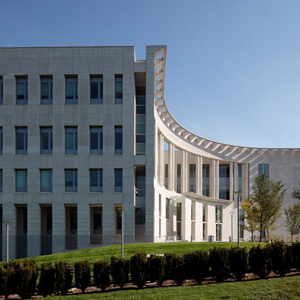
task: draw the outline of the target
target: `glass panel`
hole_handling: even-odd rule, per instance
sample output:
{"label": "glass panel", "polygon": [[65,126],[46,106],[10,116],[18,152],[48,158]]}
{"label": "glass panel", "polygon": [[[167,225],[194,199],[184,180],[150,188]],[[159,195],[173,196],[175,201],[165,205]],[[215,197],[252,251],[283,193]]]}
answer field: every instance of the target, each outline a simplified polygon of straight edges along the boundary
{"label": "glass panel", "polygon": [[67,82],[66,85],[66,99],[73,99],[73,83],[71,82]]}
{"label": "glass panel", "polygon": [[144,124],[137,124],[136,127],[136,133],[139,134],[145,134],[146,132],[146,125]]}
{"label": "glass panel", "polygon": [[96,82],[91,82],[91,98],[93,99],[97,99],[98,97],[98,83]]}
{"label": "glass panel", "polygon": [[122,170],[120,169],[115,169],[115,192],[122,192]]}

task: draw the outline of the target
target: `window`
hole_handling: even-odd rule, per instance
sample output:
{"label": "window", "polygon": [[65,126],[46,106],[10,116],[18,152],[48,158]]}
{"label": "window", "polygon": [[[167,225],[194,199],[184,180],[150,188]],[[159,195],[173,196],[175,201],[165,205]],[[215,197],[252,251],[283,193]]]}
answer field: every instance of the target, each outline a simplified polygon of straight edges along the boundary
{"label": "window", "polygon": [[116,169],[114,170],[115,186],[115,192],[122,192],[122,169]]}
{"label": "window", "polygon": [[27,170],[17,170],[15,171],[16,177],[16,192],[27,192]]}
{"label": "window", "polygon": [[69,170],[65,170],[65,191],[68,192],[77,192],[77,170],[73,169],[67,169]]}
{"label": "window", "polygon": [[166,198],[166,219],[169,219],[170,217],[170,199]]}
{"label": "window", "polygon": [[242,190],[242,164],[238,164],[238,191],[241,192]]}
{"label": "window", "polygon": [[77,104],[78,102],[78,81],[77,77],[66,77],[66,92],[65,90],[66,96],[66,104]]}
{"label": "window", "polygon": [[40,129],[41,145],[41,154],[52,154],[52,147],[53,149],[52,142],[52,128],[50,127],[45,127]]}
{"label": "window", "polygon": [[77,136],[77,128],[75,127],[69,127],[65,128],[65,153],[68,154],[77,154],[77,143],[78,145]]}
{"label": "window", "polygon": [[220,205],[216,205],[215,210],[215,222],[218,223],[222,223],[222,206]]}
{"label": "window", "polygon": [[230,196],[230,181],[229,174],[230,168],[229,164],[223,164],[219,166],[219,199],[229,200]]}
{"label": "window", "polygon": [[[146,104],[145,87],[143,88],[143,92],[139,92],[138,86],[136,89],[137,96],[136,97],[136,154],[139,155],[145,155],[146,151]],[[139,95],[142,94],[144,95]]]}
{"label": "window", "polygon": [[189,167],[189,190],[190,192],[194,192],[195,194],[196,190],[196,165],[194,164],[190,164]]}
{"label": "window", "polygon": [[0,78],[0,105],[4,104],[3,103],[3,78]]}
{"label": "window", "polygon": [[41,77],[41,104],[52,104],[53,102],[53,81],[52,77]]}
{"label": "window", "polygon": [[94,207],[90,209],[92,209],[93,223],[93,234],[102,234],[102,207]]}
{"label": "window", "polygon": [[145,224],[145,206],[146,186],[146,170],[145,166],[135,166],[135,178],[136,198],[136,209],[135,207],[136,214],[135,219],[136,225],[141,224]]}
{"label": "window", "polygon": [[77,234],[77,207],[71,207],[69,208],[70,214],[70,234]]}
{"label": "window", "polygon": [[120,126],[115,126],[115,154],[122,154],[122,127]]}
{"label": "window", "polygon": [[91,77],[90,82],[90,97],[91,95],[90,103],[93,104],[103,104],[103,78],[101,77]]}
{"label": "window", "polygon": [[168,189],[168,164],[165,164],[165,188]]}
{"label": "window", "polygon": [[3,176],[2,174],[2,170],[0,170],[0,192],[2,192],[3,188],[3,184],[2,180]]}
{"label": "window", "polygon": [[90,172],[90,192],[102,192],[103,190],[103,173],[102,169],[91,169]]}
{"label": "window", "polygon": [[203,164],[202,171],[202,195],[205,196],[209,197],[210,178],[209,173],[210,173],[209,164]]}
{"label": "window", "polygon": [[40,192],[52,192],[52,170],[47,169],[45,170],[40,170]]}
{"label": "window", "polygon": [[122,104],[123,100],[123,80],[122,75],[116,75],[115,78],[115,103],[118,104]]}
{"label": "window", "polygon": [[269,177],[269,164],[259,164],[258,167],[258,174],[259,176],[263,174],[266,174],[267,177]]}
{"label": "window", "polygon": [[23,127],[18,127],[20,128],[16,128],[16,154],[25,155],[27,154],[27,128]]}
{"label": "window", "polygon": [[177,164],[177,193],[181,193],[181,164]]}
{"label": "window", "polygon": [[216,241],[221,241],[222,239],[222,207],[221,205],[216,205],[215,210],[215,214],[216,230]]}
{"label": "window", "polygon": [[93,154],[102,154],[103,152],[103,128],[101,127],[91,127],[90,130],[90,153]]}
{"label": "window", "polygon": [[26,78],[16,78],[16,104],[28,104],[28,79]]}
{"label": "window", "polygon": [[4,128],[0,127],[0,155],[2,155],[3,151],[3,129]]}

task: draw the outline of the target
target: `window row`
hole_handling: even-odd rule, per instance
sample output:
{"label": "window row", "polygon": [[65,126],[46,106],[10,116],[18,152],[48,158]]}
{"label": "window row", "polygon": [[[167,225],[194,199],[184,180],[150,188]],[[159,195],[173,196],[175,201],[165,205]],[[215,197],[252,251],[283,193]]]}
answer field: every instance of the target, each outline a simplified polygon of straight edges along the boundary
{"label": "window row", "polygon": [[[89,169],[89,188],[90,192],[103,192],[103,169]],[[40,169],[40,192],[52,192],[53,186],[53,175],[52,169]],[[65,169],[65,192],[77,192],[78,180],[77,169]],[[15,192],[27,192],[27,169],[15,169]],[[123,174],[122,169],[114,169],[114,192],[122,192],[123,188]],[[3,170],[0,169],[0,192],[4,191],[3,190]]]}
{"label": "window row", "polygon": [[[97,127],[90,127],[90,154],[103,154],[103,129],[102,125]],[[40,127],[40,153],[45,154],[52,155],[53,151],[53,127]],[[65,154],[77,154],[78,150],[78,127],[65,127]],[[28,147],[28,131],[27,127],[15,127],[15,133],[16,143],[15,141],[17,155],[26,155]],[[123,133],[122,126],[115,126],[114,131],[114,154],[122,154],[123,150]],[[0,156],[3,151],[3,130],[0,126]]]}
{"label": "window row", "polygon": [[[90,104],[103,104],[103,75],[97,76],[90,76]],[[40,76],[40,104],[53,104],[53,76]],[[78,76],[65,76],[65,104],[78,104]],[[28,76],[16,76],[16,104],[28,104]],[[122,75],[115,75],[115,104],[122,104],[123,100],[123,79]],[[3,104],[3,77],[0,77],[0,105]]]}

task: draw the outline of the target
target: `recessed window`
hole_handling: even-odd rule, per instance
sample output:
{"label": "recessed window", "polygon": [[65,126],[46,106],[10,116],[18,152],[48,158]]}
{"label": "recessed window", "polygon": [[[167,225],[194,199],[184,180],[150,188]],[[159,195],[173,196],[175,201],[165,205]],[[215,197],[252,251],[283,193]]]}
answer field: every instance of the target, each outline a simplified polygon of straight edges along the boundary
{"label": "recessed window", "polygon": [[2,178],[3,178],[2,174],[2,170],[0,170],[0,191],[1,193],[3,189],[3,185]]}
{"label": "recessed window", "polygon": [[66,86],[65,90],[66,98],[66,104],[77,104],[78,102],[78,78],[76,77],[66,77]]}
{"label": "recessed window", "polygon": [[44,127],[40,129],[41,145],[41,154],[49,154],[51,155],[53,150],[51,149],[53,148],[52,141],[52,128],[50,127]]}
{"label": "recessed window", "polygon": [[16,179],[16,192],[27,192],[27,170],[17,170],[15,171]]}
{"label": "recessed window", "polygon": [[16,104],[28,104],[28,79],[26,78],[20,77],[22,78],[16,78]]}
{"label": "recessed window", "polygon": [[21,155],[26,155],[27,153],[27,128],[25,127],[17,127],[16,130],[16,154]]}
{"label": "recessed window", "polygon": [[40,191],[43,192],[52,192],[52,170],[46,169],[44,170],[40,170]]}
{"label": "recessed window", "polygon": [[3,129],[4,128],[0,127],[0,155],[2,155],[3,151]]}
{"label": "recessed window", "polygon": [[99,76],[100,77],[91,77],[90,82],[90,97],[91,95],[90,103],[93,104],[103,104],[103,78]]}
{"label": "recessed window", "polygon": [[266,174],[267,177],[269,177],[269,164],[259,164],[258,167],[258,174],[259,176],[263,174]]}
{"label": "recessed window", "polygon": [[115,192],[122,192],[122,169],[116,169],[114,170],[115,176],[114,176],[115,178]]}
{"label": "recessed window", "polygon": [[102,154],[103,152],[103,128],[101,127],[91,127],[90,130],[90,153],[93,154]]}
{"label": "recessed window", "polygon": [[3,103],[3,78],[0,78],[0,105],[4,104]]}
{"label": "recessed window", "polygon": [[77,192],[77,170],[75,169],[67,169],[69,170],[65,170],[65,191],[68,192]]}
{"label": "recessed window", "polygon": [[41,104],[52,104],[53,102],[53,81],[52,77],[42,77],[41,80]]}
{"label": "recessed window", "polygon": [[103,190],[103,173],[102,169],[91,169],[90,172],[90,192],[102,192]]}
{"label": "recessed window", "polygon": [[116,75],[115,78],[115,103],[118,104],[122,104],[123,102],[123,80],[122,75]]}
{"label": "recessed window", "polygon": [[122,154],[122,127],[120,126],[115,126],[115,154]]}
{"label": "recessed window", "polygon": [[77,127],[67,127],[69,128],[65,128],[65,153],[68,154],[77,154],[77,148],[78,140],[77,135],[78,137],[77,131]]}

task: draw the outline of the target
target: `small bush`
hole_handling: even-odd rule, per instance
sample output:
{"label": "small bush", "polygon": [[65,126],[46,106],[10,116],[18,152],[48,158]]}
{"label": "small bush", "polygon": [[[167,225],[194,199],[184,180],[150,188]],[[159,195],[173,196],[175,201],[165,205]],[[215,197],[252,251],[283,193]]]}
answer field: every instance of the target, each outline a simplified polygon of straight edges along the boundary
{"label": "small bush", "polygon": [[242,248],[236,247],[232,247],[230,253],[229,251],[230,268],[230,272],[234,274],[239,282],[241,280],[245,275],[248,269],[248,251],[246,247]]}
{"label": "small bush", "polygon": [[101,287],[101,290],[104,291],[110,284],[110,276],[109,278],[110,272],[109,274],[110,268],[109,263],[106,261],[96,261],[94,265],[94,284],[99,287]]}
{"label": "small bush", "polygon": [[216,278],[217,282],[221,282],[228,278],[229,274],[230,267],[229,266],[229,257],[227,249],[223,248],[218,248],[214,247],[213,249],[210,249],[210,254],[209,259],[211,267],[212,275]]}
{"label": "small bush", "polygon": [[150,260],[150,281],[153,282],[158,282],[156,283],[160,286],[162,285],[165,278],[166,262],[166,257],[164,256],[153,256]]}
{"label": "small bush", "polygon": [[276,240],[271,242],[270,252],[270,256],[272,265],[272,268],[275,273],[280,274],[281,277],[285,276],[285,275],[289,269],[289,263],[287,255],[286,244],[282,241]]}
{"label": "small bush", "polygon": [[18,293],[21,297],[22,298],[28,298],[35,293],[36,287],[36,282],[38,273],[37,271],[37,267],[34,260],[31,260],[25,259],[24,264],[19,269],[19,274]]}
{"label": "small bush", "polygon": [[90,264],[87,260],[81,261],[83,260],[75,262],[75,282],[76,286],[82,290],[82,293],[85,293],[85,289],[89,286],[91,277],[90,272]]}
{"label": "small bush", "polygon": [[46,262],[41,265],[41,271],[40,280],[38,285],[38,289],[39,293],[43,295],[45,297],[49,294],[50,294],[54,291],[55,277],[55,269],[52,264],[51,262]]}
{"label": "small bush", "polygon": [[15,289],[15,271],[13,267],[9,266],[7,266],[7,267],[0,270],[0,294],[5,296],[5,299],[8,299],[8,296],[13,293],[14,293]]}
{"label": "small bush", "polygon": [[124,285],[124,284],[128,282],[129,266],[129,260],[121,258],[113,257],[111,258],[112,264],[111,262],[112,268],[112,276],[115,284],[119,285],[122,289]]}
{"label": "small bush", "polygon": [[269,259],[270,253],[270,246],[268,245],[267,244],[264,248],[259,245],[257,246],[253,246],[251,250],[250,249],[249,260],[249,264],[251,269],[253,273],[257,274],[260,278],[266,278],[266,276],[270,274],[271,269],[270,258]]}
{"label": "small bush", "polygon": [[192,253],[191,254],[191,267],[190,265],[191,271],[191,276],[197,280],[198,284],[201,284],[205,277],[207,277],[209,273],[209,260],[207,252],[203,251],[197,251]]}
{"label": "small bush", "polygon": [[165,275],[165,279],[171,279],[171,265],[172,259],[174,255],[174,254],[167,253],[163,255],[166,257],[166,264]]}
{"label": "small bush", "polygon": [[62,295],[66,295],[68,291],[71,287],[72,285],[73,269],[71,264],[70,264],[66,261],[60,261],[55,263],[55,270],[56,286],[56,290],[61,291]]}
{"label": "small bush", "polygon": [[130,262],[130,271],[133,284],[137,285],[138,288],[143,288],[147,280],[148,272],[148,263],[145,251],[140,253],[137,253],[131,257]]}
{"label": "small bush", "polygon": [[178,286],[181,286],[185,279],[185,271],[184,256],[180,255],[174,255],[171,262],[171,278],[175,281]]}
{"label": "small bush", "polygon": [[293,243],[292,244],[292,249],[293,263],[293,267],[294,267],[298,270],[300,270],[300,242],[298,241]]}

